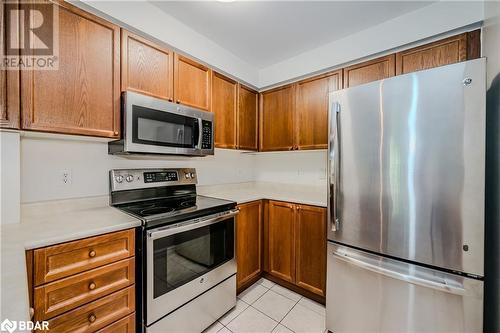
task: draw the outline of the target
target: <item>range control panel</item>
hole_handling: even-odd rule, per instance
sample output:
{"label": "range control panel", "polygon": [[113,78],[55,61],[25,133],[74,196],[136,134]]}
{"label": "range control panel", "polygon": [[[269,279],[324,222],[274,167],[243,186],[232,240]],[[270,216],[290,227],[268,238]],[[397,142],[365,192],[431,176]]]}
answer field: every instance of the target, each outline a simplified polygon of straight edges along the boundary
{"label": "range control panel", "polygon": [[174,168],[170,169],[116,169],[110,171],[110,183],[111,191],[116,191],[146,188],[177,185],[196,184],[197,180],[196,170],[193,168]]}

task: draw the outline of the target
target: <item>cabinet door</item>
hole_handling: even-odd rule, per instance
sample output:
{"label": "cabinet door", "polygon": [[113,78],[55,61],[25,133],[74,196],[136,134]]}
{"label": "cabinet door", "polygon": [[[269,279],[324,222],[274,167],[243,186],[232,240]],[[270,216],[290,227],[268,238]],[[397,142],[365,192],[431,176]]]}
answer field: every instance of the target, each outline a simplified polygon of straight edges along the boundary
{"label": "cabinet door", "polygon": [[122,91],[130,90],[155,97],[173,101],[173,52],[168,49],[122,29],[121,41],[122,81]]}
{"label": "cabinet door", "polygon": [[292,150],[294,147],[294,86],[289,85],[261,93],[261,102],[260,113],[260,151],[286,150]]}
{"label": "cabinet door", "polygon": [[[109,137],[119,137],[120,118],[120,28],[111,23],[83,11],[65,2],[59,2],[59,9],[59,53],[57,70],[23,70],[21,74],[22,128],[27,129],[72,134],[78,134]],[[21,6],[31,6],[29,3]]]}
{"label": "cabinet door", "polygon": [[258,149],[258,93],[244,86],[240,85],[238,96],[239,100],[238,107],[238,121],[237,125],[238,145],[238,149],[254,150]]}
{"label": "cabinet door", "polygon": [[[20,109],[19,100],[19,78],[20,74],[18,70],[2,70],[0,72],[0,127],[5,128],[19,128]],[[6,10],[6,3],[2,2],[0,5],[0,33],[4,34],[0,38],[0,49],[1,55],[5,55],[7,51],[7,46],[10,42],[10,30],[12,26],[10,20],[11,19]]]}
{"label": "cabinet door", "polygon": [[295,281],[295,246],[294,242],[295,236],[295,205],[290,203],[273,201],[269,201],[269,210],[268,237],[269,273],[283,280],[294,283]]}
{"label": "cabinet door", "polygon": [[238,86],[237,82],[226,77],[218,73],[214,72],[212,76],[212,107],[211,109],[214,114],[215,122],[215,146],[221,148],[237,148],[237,100]]}
{"label": "cabinet door", "polygon": [[328,93],[342,88],[342,70],[329,74],[299,82],[296,86],[296,129],[296,138],[298,149],[326,149],[328,146],[327,138],[328,134]]}
{"label": "cabinet door", "polygon": [[239,288],[256,277],[261,273],[262,266],[261,262],[262,230],[262,205],[261,200],[244,204],[238,206],[240,211],[237,217],[236,229],[237,227],[236,242],[237,266],[237,287]]}
{"label": "cabinet door", "polygon": [[343,72],[344,88],[346,88],[382,79],[394,76],[395,74],[395,55],[393,54],[387,56],[351,66],[344,69]]}
{"label": "cabinet door", "polygon": [[325,296],[326,274],[326,208],[303,205],[297,206],[297,215],[295,227],[296,265],[296,284],[301,287],[321,296]]}
{"label": "cabinet door", "polygon": [[459,35],[448,38],[432,43],[400,52],[396,53],[396,74],[398,75],[432,68],[455,63],[467,60],[467,32]]}
{"label": "cabinet door", "polygon": [[210,108],[211,84],[211,78],[212,72],[209,68],[181,55],[175,54],[174,57],[174,94],[176,103],[178,103],[208,111]]}

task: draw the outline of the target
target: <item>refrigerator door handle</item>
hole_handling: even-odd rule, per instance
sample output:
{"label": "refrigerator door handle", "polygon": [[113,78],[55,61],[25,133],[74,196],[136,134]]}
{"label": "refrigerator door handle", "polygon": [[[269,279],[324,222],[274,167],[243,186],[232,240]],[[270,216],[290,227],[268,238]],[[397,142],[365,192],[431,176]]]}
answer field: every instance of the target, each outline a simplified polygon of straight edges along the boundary
{"label": "refrigerator door handle", "polygon": [[338,131],[339,133],[339,114],[341,107],[339,102],[332,103],[330,116],[332,121],[330,131],[330,140],[329,144],[331,156],[329,162],[330,163],[329,167],[330,171],[329,176],[330,177],[329,182],[329,221],[331,221],[331,231],[335,232],[340,229],[340,221],[337,214],[338,212],[337,208],[338,208],[337,202],[339,182],[340,178],[339,171],[340,160],[339,139]]}
{"label": "refrigerator door handle", "polygon": [[380,265],[377,265],[352,257],[347,254],[334,251],[330,254],[340,260],[358,267],[367,270],[399,280],[444,292],[456,295],[465,295],[466,291],[462,285],[456,286],[447,284],[444,279],[426,279],[408,274],[406,274],[392,270],[384,266],[384,263],[380,261],[376,262]]}

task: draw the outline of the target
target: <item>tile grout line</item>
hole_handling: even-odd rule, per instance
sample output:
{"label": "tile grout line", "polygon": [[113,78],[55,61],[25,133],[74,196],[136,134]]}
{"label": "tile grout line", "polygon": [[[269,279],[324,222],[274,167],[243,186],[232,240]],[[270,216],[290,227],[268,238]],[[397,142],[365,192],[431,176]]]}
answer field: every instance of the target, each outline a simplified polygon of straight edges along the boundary
{"label": "tile grout line", "polygon": [[302,295],[301,297],[294,305],[285,315],[280,321],[279,324],[280,324],[285,327],[291,331],[295,333],[294,331],[287,326],[283,324],[282,323],[282,322],[291,311],[296,307],[299,302],[303,297]]}
{"label": "tile grout line", "polygon": [[[248,309],[250,307],[254,308],[255,309],[251,304],[244,301],[243,299],[239,298],[237,298],[249,306],[247,307],[237,315],[231,320],[228,323],[228,325],[232,322]],[[270,289],[263,287],[267,289],[264,293],[253,302],[251,303],[254,303],[261,297],[269,291]],[[223,326],[227,328],[227,326],[223,324]],[[228,328],[228,330],[232,331]]]}

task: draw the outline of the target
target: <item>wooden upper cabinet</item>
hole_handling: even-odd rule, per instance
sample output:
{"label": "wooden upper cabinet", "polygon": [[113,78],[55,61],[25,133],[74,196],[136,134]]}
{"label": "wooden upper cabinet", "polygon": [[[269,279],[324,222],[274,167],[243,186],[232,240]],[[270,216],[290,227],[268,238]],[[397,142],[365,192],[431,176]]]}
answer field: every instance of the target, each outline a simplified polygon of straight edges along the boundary
{"label": "wooden upper cabinet", "polygon": [[211,109],[214,114],[215,122],[215,137],[214,142],[216,147],[223,148],[237,148],[237,129],[238,83],[218,73],[213,72],[212,79],[212,95],[211,99],[212,105]]}
{"label": "wooden upper cabinet", "polygon": [[[59,53],[57,70],[21,70],[21,83],[22,128],[41,131],[109,137],[119,137],[120,132],[120,30],[118,26],[81,10],[65,2],[59,2],[59,8]],[[31,6],[29,3],[20,6]]]}
{"label": "wooden upper cabinet", "polygon": [[239,205],[238,207],[240,211],[237,217],[236,230],[236,244],[237,266],[237,287],[240,288],[260,275],[262,268],[261,252],[262,244],[262,201],[256,201]]}
{"label": "wooden upper cabinet", "polygon": [[210,110],[211,82],[212,70],[209,68],[179,54],[174,54],[174,99],[176,103],[178,103],[208,111]]}
{"label": "wooden upper cabinet", "polygon": [[173,101],[173,52],[168,49],[122,29],[121,40],[121,52],[122,70],[121,75],[122,87],[122,91],[130,90],[155,97]]}
{"label": "wooden upper cabinet", "polygon": [[238,122],[237,126],[238,144],[238,149],[254,150],[258,150],[258,93],[244,86],[239,85],[239,91],[238,96],[239,100],[238,107]]}
{"label": "wooden upper cabinet", "polygon": [[296,112],[296,140],[298,149],[326,149],[328,146],[328,93],[342,88],[342,70],[299,82],[296,85],[296,104],[295,108]]}
{"label": "wooden upper cabinet", "polygon": [[[0,72],[0,127],[5,128],[19,128],[20,109],[19,96],[19,91],[20,87],[19,82],[19,71],[15,70],[2,70]],[[0,33],[3,34],[0,38],[0,49],[1,55],[5,55],[7,50],[7,46],[10,42],[10,30],[12,26],[10,20],[11,19],[5,10],[6,2],[2,2],[0,5]]]}
{"label": "wooden upper cabinet", "polygon": [[259,143],[261,151],[286,150],[292,150],[294,146],[294,85],[289,85],[261,93],[260,104],[260,139]]}
{"label": "wooden upper cabinet", "polygon": [[294,242],[295,234],[295,205],[290,203],[285,202],[269,201],[268,246],[268,264],[269,273],[283,280],[293,283],[295,282],[295,246]]}
{"label": "wooden upper cabinet", "polygon": [[321,296],[325,296],[326,284],[326,236],[327,232],[326,223],[326,208],[304,205],[297,205],[297,215],[295,227],[296,283],[299,286]]}
{"label": "wooden upper cabinet", "polygon": [[468,33],[464,33],[411,49],[396,53],[396,74],[398,75],[432,68],[455,63],[479,57],[480,41],[478,30]]}
{"label": "wooden upper cabinet", "polygon": [[344,88],[352,87],[358,85],[391,77],[395,75],[395,55],[393,54],[387,56],[347,67],[343,69],[343,84]]}

